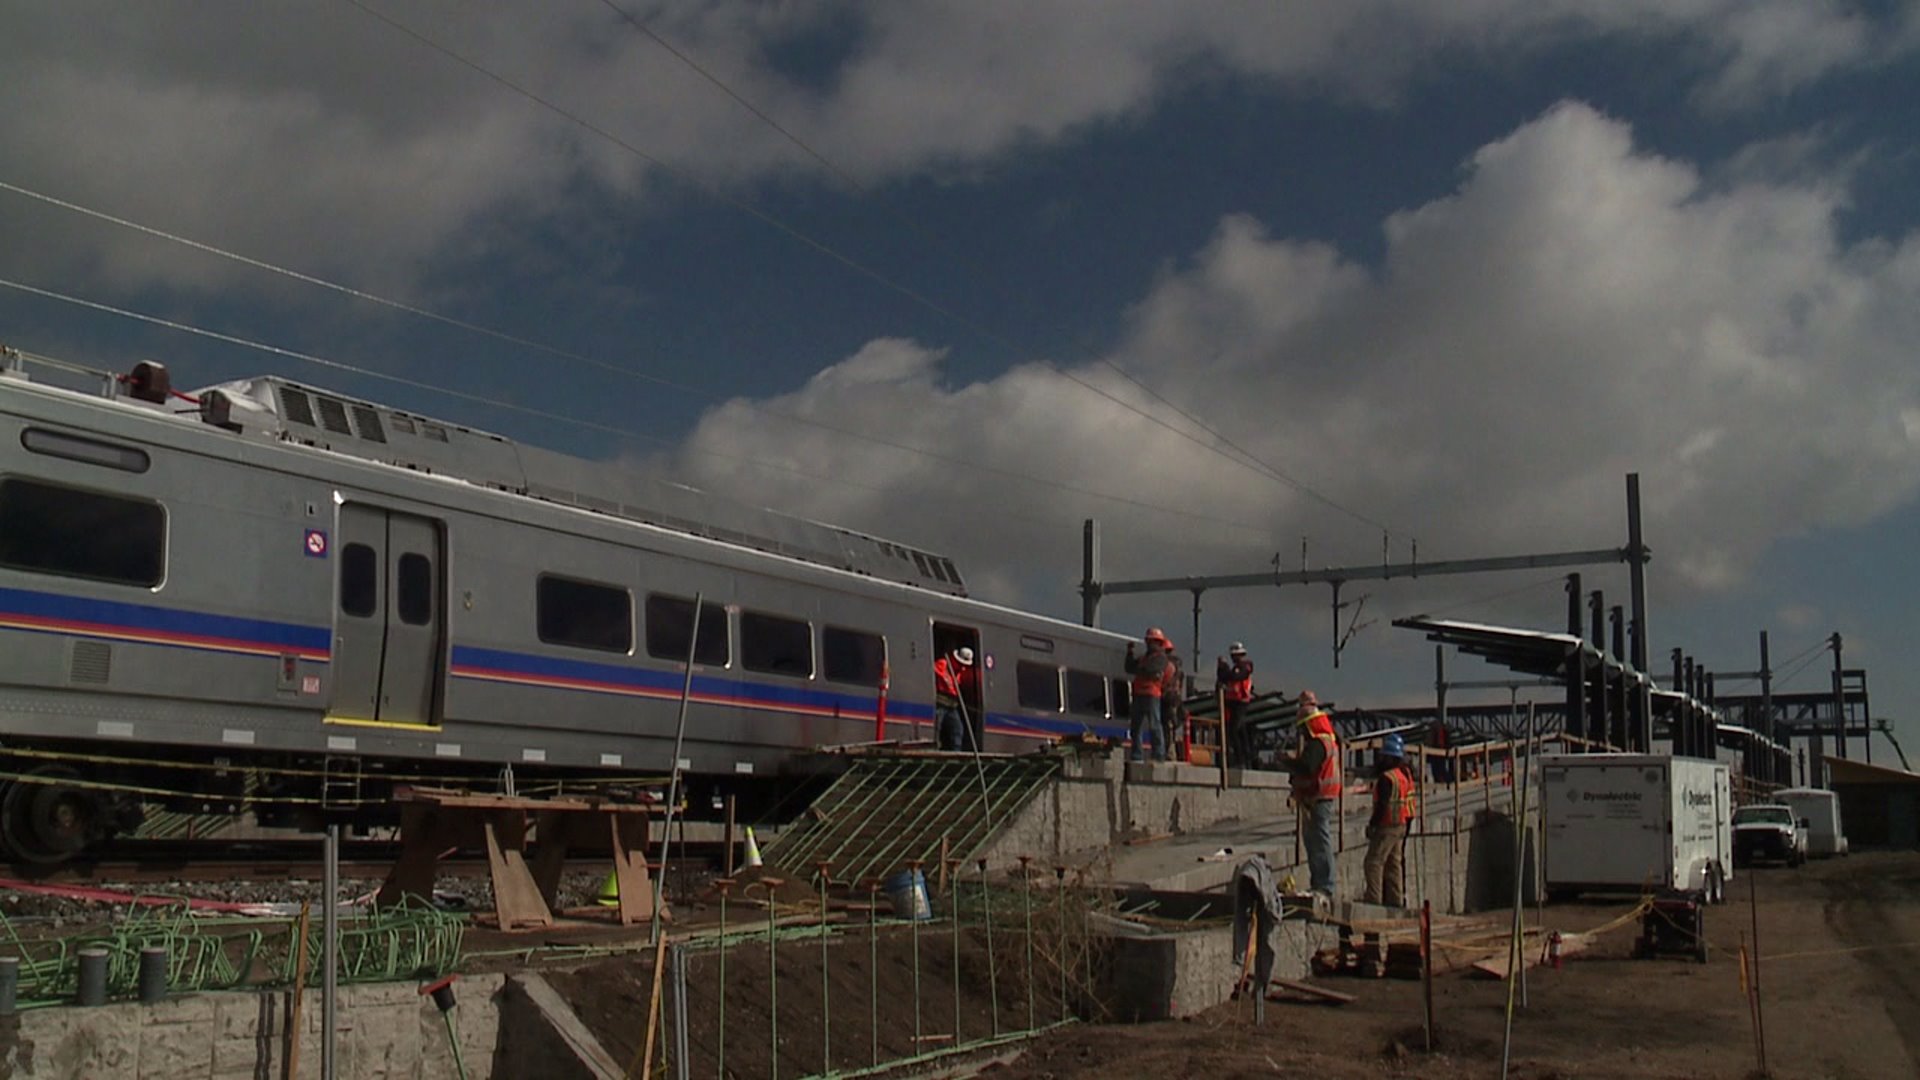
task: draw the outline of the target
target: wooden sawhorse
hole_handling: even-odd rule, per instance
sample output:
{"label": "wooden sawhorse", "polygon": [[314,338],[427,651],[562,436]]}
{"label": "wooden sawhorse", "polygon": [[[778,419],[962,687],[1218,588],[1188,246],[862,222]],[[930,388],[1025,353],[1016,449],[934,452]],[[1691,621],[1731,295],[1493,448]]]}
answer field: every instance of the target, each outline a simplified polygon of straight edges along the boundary
{"label": "wooden sawhorse", "polygon": [[[379,905],[396,904],[405,896],[431,898],[440,854],[454,848],[484,847],[488,861],[496,914],[501,930],[543,929],[553,926],[557,891],[569,848],[595,848],[610,852],[618,891],[617,916],[621,925],[636,925],[655,918],[653,891],[645,856],[651,805],[583,797],[539,799],[406,787],[396,789],[395,801],[401,804],[401,853],[377,897]],[[526,855],[530,832],[536,844],[531,866]]]}

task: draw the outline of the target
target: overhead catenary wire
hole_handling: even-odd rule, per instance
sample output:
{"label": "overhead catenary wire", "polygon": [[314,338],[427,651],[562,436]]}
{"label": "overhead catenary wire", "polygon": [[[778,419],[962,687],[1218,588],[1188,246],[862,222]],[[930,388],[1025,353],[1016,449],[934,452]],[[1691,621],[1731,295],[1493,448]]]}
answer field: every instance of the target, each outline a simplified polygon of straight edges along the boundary
{"label": "overhead catenary wire", "polygon": [[[761,121],[857,193],[868,196],[868,188],[844,168],[803,139],[651,27],[648,23],[611,0],[600,1],[636,30]],[[1391,534],[1395,529],[1335,500],[1268,462],[1156,390],[1111,359],[1102,356],[1100,363],[1217,441],[1220,446],[1207,448],[1218,453],[1223,446],[1244,459],[1239,462],[1341,513]],[[1056,373],[1126,408],[1134,407],[1065,370],[1049,364]],[[1030,352],[967,320],[961,321],[994,343],[1022,355]],[[933,236],[914,219],[897,211],[891,214],[921,236]]]}
{"label": "overhead catenary wire", "polygon": [[[697,178],[589,120],[361,0],[343,0],[347,4],[506,89],[736,209],[742,211],[801,244],[1017,356],[1028,357],[1032,353],[984,325],[815,238],[764,209]],[[1257,458],[1186,411],[1151,390],[1111,361],[1102,359],[1105,364],[1216,439],[1218,444],[1209,442],[1055,364],[1046,364],[1049,370],[1192,443],[1242,467],[1293,488],[1342,513],[1389,533],[1395,530],[1349,508]],[[759,109],[750,107],[757,116],[772,123]]]}
{"label": "overhead catenary wire", "polygon": [[[143,322],[184,333],[311,364],[568,425],[673,447],[673,441],[618,426],[600,423],[344,362],[309,352],[276,345],[0,277],[1,287]],[[1059,481],[977,463],[970,468],[1034,484],[1166,514],[1210,522],[1264,535],[1269,531],[1255,524],[1157,505],[1129,497],[1100,492]],[[887,489],[832,475],[811,473],[795,467],[702,448],[695,453],[788,473],[808,479],[880,492]],[[1039,520],[1006,510],[1007,515]],[[899,449],[916,450],[901,443]]]}

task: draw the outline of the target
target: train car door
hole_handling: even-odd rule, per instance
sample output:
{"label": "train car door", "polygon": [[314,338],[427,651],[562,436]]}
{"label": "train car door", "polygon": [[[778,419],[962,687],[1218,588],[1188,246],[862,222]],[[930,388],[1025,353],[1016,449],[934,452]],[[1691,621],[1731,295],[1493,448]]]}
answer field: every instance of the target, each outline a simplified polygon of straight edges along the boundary
{"label": "train car door", "polygon": [[349,502],[341,507],[339,534],[339,592],[336,625],[334,717],[369,720],[428,726],[436,722],[444,637],[443,571],[444,543],[439,524],[431,519]]}
{"label": "train car door", "polygon": [[971,684],[964,687],[962,696],[966,720],[972,730],[975,746],[984,749],[985,723],[984,690],[990,671],[991,659],[981,650],[980,635],[978,628],[934,621],[932,625],[932,655],[937,658],[948,655],[960,647],[970,648],[974,652],[977,677]]}

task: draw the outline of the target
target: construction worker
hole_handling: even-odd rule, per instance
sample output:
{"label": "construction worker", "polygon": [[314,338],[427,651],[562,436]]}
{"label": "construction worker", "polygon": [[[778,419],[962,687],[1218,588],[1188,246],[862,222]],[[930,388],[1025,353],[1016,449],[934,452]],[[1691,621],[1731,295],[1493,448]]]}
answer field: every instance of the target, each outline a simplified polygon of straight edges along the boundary
{"label": "construction worker", "polygon": [[1227,656],[1218,658],[1216,669],[1216,685],[1223,701],[1223,739],[1229,752],[1228,761],[1242,768],[1250,768],[1254,764],[1255,748],[1252,730],[1246,720],[1246,713],[1253,696],[1253,665],[1242,642],[1233,642]]}
{"label": "construction worker", "polygon": [[1309,818],[1305,834],[1311,886],[1317,906],[1330,906],[1336,891],[1334,836],[1341,786],[1338,740],[1329,717],[1311,690],[1303,690],[1296,701],[1297,722],[1303,730],[1295,753],[1286,761],[1294,804]]}
{"label": "construction worker", "polygon": [[1168,665],[1163,683],[1162,706],[1162,733],[1165,737],[1165,744],[1181,760],[1185,760],[1185,754],[1176,752],[1184,743],[1188,719],[1185,703],[1186,680],[1178,651],[1169,648],[1167,653]]}
{"label": "construction worker", "polygon": [[978,674],[974,667],[975,657],[971,647],[960,646],[934,662],[936,731],[941,749],[950,751],[979,750],[974,732],[963,712],[963,699],[977,686]]}
{"label": "construction worker", "polygon": [[1162,723],[1162,699],[1166,684],[1170,642],[1161,630],[1156,627],[1147,630],[1144,636],[1145,649],[1143,655],[1137,655],[1133,644],[1129,642],[1124,665],[1125,673],[1131,676],[1130,760],[1137,762],[1144,759],[1142,738],[1150,734],[1153,740],[1155,760],[1163,761],[1167,758]]}
{"label": "construction worker", "polygon": [[1403,738],[1398,734],[1390,734],[1384,737],[1377,753],[1379,772],[1374,788],[1373,812],[1367,830],[1369,845],[1364,864],[1365,888],[1364,901],[1404,908],[1404,843],[1416,810],[1415,777],[1405,764]]}

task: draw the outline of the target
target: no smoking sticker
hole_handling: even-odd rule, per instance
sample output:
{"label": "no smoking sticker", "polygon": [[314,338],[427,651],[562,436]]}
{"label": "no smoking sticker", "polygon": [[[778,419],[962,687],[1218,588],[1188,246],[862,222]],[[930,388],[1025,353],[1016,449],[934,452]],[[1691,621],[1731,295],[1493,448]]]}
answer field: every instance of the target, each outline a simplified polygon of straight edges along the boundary
{"label": "no smoking sticker", "polygon": [[304,549],[307,557],[325,558],[328,550],[328,537],[324,530],[310,529],[305,531]]}

